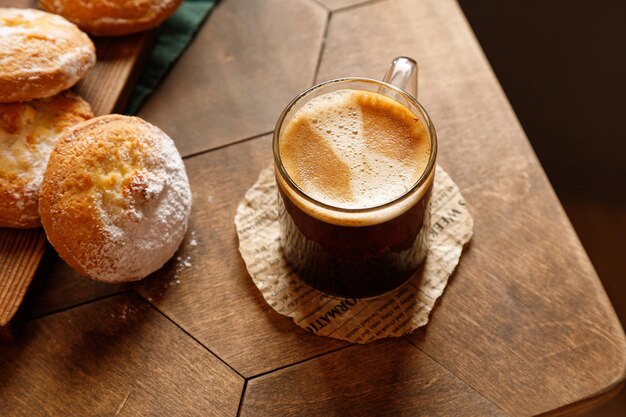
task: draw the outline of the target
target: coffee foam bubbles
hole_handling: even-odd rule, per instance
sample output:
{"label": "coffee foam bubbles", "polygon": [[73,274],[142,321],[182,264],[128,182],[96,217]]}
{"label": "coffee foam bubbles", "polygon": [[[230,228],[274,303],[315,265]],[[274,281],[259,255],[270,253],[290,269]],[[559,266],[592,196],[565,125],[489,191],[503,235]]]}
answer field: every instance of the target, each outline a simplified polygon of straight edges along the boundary
{"label": "coffee foam bubbles", "polygon": [[428,134],[416,116],[408,109],[396,101],[377,93],[355,90],[341,90],[314,98],[296,112],[283,132],[280,143],[280,155],[286,170],[297,185],[313,198],[331,206],[356,209],[378,206],[393,200],[402,195],[412,187],[424,171],[430,154],[430,145]]}

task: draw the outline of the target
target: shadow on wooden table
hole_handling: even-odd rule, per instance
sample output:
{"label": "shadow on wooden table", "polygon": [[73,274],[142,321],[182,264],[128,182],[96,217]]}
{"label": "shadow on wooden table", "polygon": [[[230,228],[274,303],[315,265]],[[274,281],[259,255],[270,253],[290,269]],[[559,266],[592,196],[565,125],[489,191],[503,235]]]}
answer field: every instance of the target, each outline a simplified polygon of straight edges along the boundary
{"label": "shadow on wooden table", "polygon": [[111,284],[95,281],[82,276],[61,259],[49,245],[44,259],[41,263],[34,281],[34,289],[28,293],[24,306],[26,319],[33,319],[64,310],[89,302],[122,292],[130,288],[129,284]]}
{"label": "shadow on wooden table", "polygon": [[[75,397],[88,392],[93,393],[93,398],[82,398],[79,403],[98,403],[98,397],[92,390],[107,391],[102,381],[110,380],[125,381],[133,375],[127,375],[129,369],[140,365],[148,353],[141,346],[138,350],[136,341],[142,339],[144,331],[149,329],[150,320],[146,321],[146,314],[155,314],[145,302],[141,302],[137,296],[129,293],[105,300],[74,308],[69,311],[45,317],[27,324],[16,343],[0,346],[0,398],[16,401],[27,400],[33,406],[38,403],[41,409],[56,414],[48,408],[53,404],[72,403]],[[13,409],[19,409],[16,403],[3,404]],[[134,365],[119,367],[120,363]]]}
{"label": "shadow on wooden table", "polygon": [[410,346],[402,339],[384,339],[367,345],[353,346],[336,354],[334,359],[322,359],[325,363],[315,367],[320,374],[318,383],[323,386],[321,392],[331,394],[319,399],[325,402],[323,410],[333,410],[332,415],[344,415],[348,409],[351,415],[399,415],[407,411],[407,382],[414,379],[415,375],[422,373],[422,369],[414,366],[414,348]]}

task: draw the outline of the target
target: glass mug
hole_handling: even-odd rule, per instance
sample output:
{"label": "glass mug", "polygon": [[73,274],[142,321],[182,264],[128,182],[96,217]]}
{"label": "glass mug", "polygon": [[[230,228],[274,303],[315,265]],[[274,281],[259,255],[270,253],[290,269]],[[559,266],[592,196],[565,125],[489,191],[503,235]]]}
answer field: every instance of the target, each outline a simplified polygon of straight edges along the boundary
{"label": "glass mug", "polygon": [[[417,94],[417,63],[410,58],[400,56],[393,61],[382,82],[365,78],[344,78],[323,82],[303,92],[288,105],[278,119],[273,138],[273,151],[276,182],[279,194],[279,216],[283,254],[300,278],[314,288],[331,295],[348,298],[367,298],[381,295],[397,288],[409,280],[424,261],[426,252],[427,230],[430,198],[434,181],[437,141],[435,129],[427,113],[415,98]],[[310,100],[324,94],[343,89],[370,91],[392,98],[408,109],[422,122],[430,142],[430,154],[425,170],[408,190],[391,201],[374,207],[362,208],[335,207],[317,200],[301,189],[289,175],[281,160],[280,141],[286,126],[296,112]]]}

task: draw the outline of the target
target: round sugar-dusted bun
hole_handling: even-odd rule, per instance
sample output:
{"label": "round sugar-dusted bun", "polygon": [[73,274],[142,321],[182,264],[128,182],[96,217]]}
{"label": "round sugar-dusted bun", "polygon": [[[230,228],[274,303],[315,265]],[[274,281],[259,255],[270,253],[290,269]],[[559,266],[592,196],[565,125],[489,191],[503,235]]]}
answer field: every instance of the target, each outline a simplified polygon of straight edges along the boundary
{"label": "round sugar-dusted bun", "polygon": [[49,161],[40,193],[40,214],[48,239],[63,259],[80,273],[94,280],[113,283],[138,280],[160,268],[177,250],[186,232],[192,197],[183,162],[173,142],[163,131],[139,118],[119,115],[108,115],[95,118],[79,124],[65,132],[56,144]]}
{"label": "round sugar-dusted bun", "polygon": [[88,36],[63,17],[37,10],[30,9],[0,8],[0,103],[25,101],[52,96],[72,86],[81,79],[94,64],[96,59],[94,46]]}
{"label": "round sugar-dusted bun", "polygon": [[49,157],[56,142],[62,131],[70,126],[91,118],[93,114],[89,104],[76,94],[67,90],[53,97],[18,103],[0,104],[0,227],[32,228],[41,226],[38,205],[40,187]]}
{"label": "round sugar-dusted bun", "polygon": [[157,27],[167,18],[175,12],[183,0],[119,0],[97,1],[71,0],[39,0],[39,5],[48,11],[59,14],[78,25],[82,29],[94,35],[103,36],[119,36],[143,31]]}

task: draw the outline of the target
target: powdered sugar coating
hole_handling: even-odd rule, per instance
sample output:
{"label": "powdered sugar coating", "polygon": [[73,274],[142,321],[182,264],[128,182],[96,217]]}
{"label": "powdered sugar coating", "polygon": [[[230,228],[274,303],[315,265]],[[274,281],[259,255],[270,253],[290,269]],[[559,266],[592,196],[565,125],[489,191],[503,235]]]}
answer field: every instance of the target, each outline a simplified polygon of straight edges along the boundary
{"label": "powdered sugar coating", "polygon": [[[176,251],[184,237],[191,205],[191,193],[183,162],[171,139],[166,136],[154,144],[154,155],[150,162],[151,170],[140,176],[135,176],[130,184],[131,192],[125,198],[128,204],[128,210],[120,214],[109,213],[101,204],[97,207],[104,225],[104,232],[109,236],[103,247],[96,245],[87,245],[88,259],[97,259],[101,260],[83,267],[90,267],[90,273],[104,281],[115,282],[128,278],[140,279],[159,269]],[[153,127],[156,136],[161,131]]]}
{"label": "powdered sugar coating", "polygon": [[[89,277],[103,282],[122,282],[140,279],[159,269],[176,251],[185,236],[192,199],[192,195],[183,162],[172,140],[161,130],[138,118],[114,115],[100,117],[79,125],[60,141],[52,156],[42,190],[42,220],[50,241],[64,260]],[[89,172],[71,173],[80,166],[89,167]],[[49,194],[55,189],[59,198]],[[63,169],[59,170],[57,164],[63,164]]]}
{"label": "powdered sugar coating", "polygon": [[65,128],[93,117],[90,105],[76,94],[68,90],[53,97],[21,103],[0,104],[0,227],[31,228],[40,226],[38,205],[39,191],[49,157],[58,138]]}
{"label": "powdered sugar coating", "polygon": [[23,101],[51,96],[70,87],[80,80],[95,63],[95,48],[88,36],[82,32],[73,24],[62,17],[41,11],[29,9],[2,8],[0,12],[0,82],[0,102],[10,102]]}

